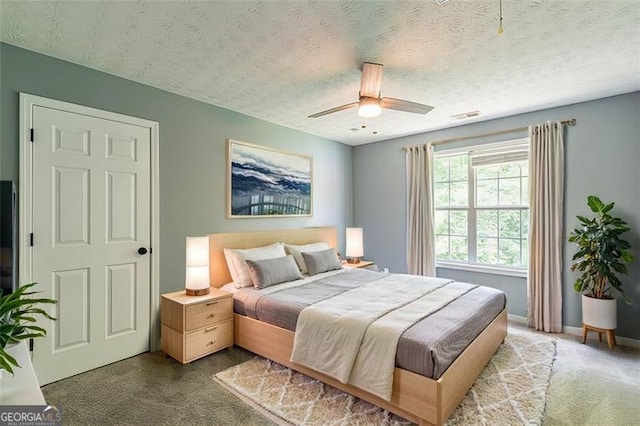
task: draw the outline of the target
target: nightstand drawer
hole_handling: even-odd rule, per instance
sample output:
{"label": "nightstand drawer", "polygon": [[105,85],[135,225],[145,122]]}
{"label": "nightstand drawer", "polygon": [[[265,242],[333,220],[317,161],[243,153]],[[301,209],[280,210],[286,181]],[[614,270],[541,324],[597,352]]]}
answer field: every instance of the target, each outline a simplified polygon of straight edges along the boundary
{"label": "nightstand drawer", "polygon": [[185,350],[186,354],[185,358],[188,361],[201,355],[207,354],[232,345],[233,343],[233,332],[232,321],[227,321],[190,333],[186,334]]}
{"label": "nightstand drawer", "polygon": [[221,299],[215,300],[186,307],[185,320],[186,332],[202,327],[231,319],[233,310],[232,303],[232,298],[228,297]]}

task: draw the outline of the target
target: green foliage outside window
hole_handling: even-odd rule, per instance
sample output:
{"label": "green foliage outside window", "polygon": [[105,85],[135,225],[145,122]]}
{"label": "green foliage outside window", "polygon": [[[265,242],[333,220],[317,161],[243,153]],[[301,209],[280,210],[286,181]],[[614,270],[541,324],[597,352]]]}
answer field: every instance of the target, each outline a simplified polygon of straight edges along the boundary
{"label": "green foliage outside window", "polygon": [[[436,157],[434,166],[434,198],[436,209],[435,219],[436,243],[436,257],[441,260],[448,260],[511,267],[526,267],[528,263],[528,180],[526,163],[520,162],[484,166],[473,169],[469,167],[469,155],[465,154],[445,157]],[[469,184],[472,188],[473,200],[469,200]],[[474,236],[469,234],[474,227],[476,231]]]}

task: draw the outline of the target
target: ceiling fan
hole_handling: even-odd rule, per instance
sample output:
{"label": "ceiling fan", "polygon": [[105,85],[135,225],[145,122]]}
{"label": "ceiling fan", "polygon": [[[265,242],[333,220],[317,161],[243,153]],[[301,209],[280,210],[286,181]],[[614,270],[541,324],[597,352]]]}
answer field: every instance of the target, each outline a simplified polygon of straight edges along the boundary
{"label": "ceiling fan", "polygon": [[419,114],[425,114],[432,110],[432,106],[417,103],[399,99],[385,97],[381,99],[380,94],[382,82],[382,73],[383,65],[366,62],[362,66],[361,86],[359,94],[359,101],[337,107],[310,115],[308,118],[315,118],[329,114],[353,108],[358,107],[358,116],[365,118],[369,118],[378,116],[383,108]]}

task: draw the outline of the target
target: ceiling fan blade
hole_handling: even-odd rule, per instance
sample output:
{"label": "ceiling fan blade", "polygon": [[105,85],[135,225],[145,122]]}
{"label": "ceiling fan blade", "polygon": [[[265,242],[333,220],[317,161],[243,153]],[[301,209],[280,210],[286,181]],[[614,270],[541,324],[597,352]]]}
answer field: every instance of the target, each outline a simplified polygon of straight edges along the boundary
{"label": "ceiling fan blade", "polygon": [[327,110],[313,114],[308,116],[308,118],[315,118],[329,114],[352,108],[359,106],[359,102],[355,102],[353,103],[352,103],[340,106]]}
{"label": "ceiling fan blade", "polygon": [[361,81],[360,96],[366,97],[379,98],[382,84],[382,75],[383,65],[365,62],[363,63]]}
{"label": "ceiling fan blade", "polygon": [[385,97],[381,99],[381,104],[382,108],[398,110],[399,111],[422,114],[424,114],[429,112],[434,108],[431,106],[417,103],[399,99]]}

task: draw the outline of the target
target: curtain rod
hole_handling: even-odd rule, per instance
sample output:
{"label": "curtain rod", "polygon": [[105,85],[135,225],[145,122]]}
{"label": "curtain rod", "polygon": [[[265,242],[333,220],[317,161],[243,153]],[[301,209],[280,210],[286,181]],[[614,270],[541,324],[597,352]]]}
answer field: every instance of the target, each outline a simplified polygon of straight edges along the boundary
{"label": "curtain rod", "polygon": [[[433,146],[451,142],[464,140],[480,138],[484,137],[493,136],[520,131],[528,130],[528,126],[526,127],[521,127],[498,131],[477,135],[470,136],[466,137],[462,137],[446,139],[432,142],[427,142]],[[576,123],[575,117],[570,119],[562,120],[560,123],[564,125],[574,126]],[[406,146],[401,149],[406,150],[410,147],[406,147]]]}

